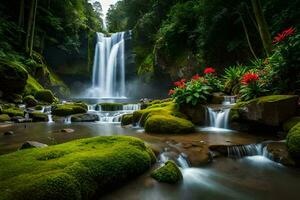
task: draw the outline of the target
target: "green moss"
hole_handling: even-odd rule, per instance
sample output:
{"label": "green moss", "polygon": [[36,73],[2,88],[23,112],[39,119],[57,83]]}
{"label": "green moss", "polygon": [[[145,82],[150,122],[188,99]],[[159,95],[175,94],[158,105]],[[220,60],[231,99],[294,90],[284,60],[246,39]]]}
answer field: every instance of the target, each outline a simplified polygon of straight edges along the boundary
{"label": "green moss", "polygon": [[44,108],[40,105],[36,105],[38,106],[35,106],[35,110],[42,110]]}
{"label": "green moss", "polygon": [[10,119],[9,115],[5,114],[0,114],[0,122],[10,121]]}
{"label": "green moss", "polygon": [[24,114],[24,111],[16,107],[9,107],[11,108],[7,108],[2,110],[2,114],[6,114],[10,116],[11,117],[18,116],[22,116],[23,118]]}
{"label": "green moss", "polygon": [[169,183],[176,183],[182,180],[182,174],[178,167],[177,166],[173,161],[167,161],[164,166],[161,167],[155,170],[155,171],[151,173],[151,177],[152,177],[158,181],[160,182]]}
{"label": "green moss", "polygon": [[286,141],[289,153],[295,158],[300,159],[300,123],[297,123],[289,132],[287,136]]}
{"label": "green moss", "polygon": [[121,121],[121,125],[124,126],[129,125],[133,123],[133,114],[125,114],[127,115],[123,115]]}
{"label": "green moss", "polygon": [[23,98],[23,102],[25,103],[27,107],[33,107],[37,105],[38,103],[38,101],[33,97],[35,96],[29,95]]}
{"label": "green moss", "polygon": [[123,105],[125,104],[119,103],[101,103],[96,105],[96,110],[100,110],[100,107],[102,111],[114,111],[121,110],[123,109]]}
{"label": "green moss", "polygon": [[187,133],[191,133],[195,131],[195,128],[193,123],[185,119],[172,116],[173,115],[153,115],[149,117],[148,118],[145,123],[145,131],[151,133],[167,133],[174,134]]}
{"label": "green moss", "polygon": [[83,103],[67,103],[69,104],[64,104],[58,105],[53,109],[52,114],[58,116],[67,116],[71,115],[76,114],[86,113],[88,109],[87,110],[87,105]]}
{"label": "green moss", "polygon": [[35,98],[40,101],[48,103],[53,103],[55,100],[56,99],[52,92],[53,91],[47,90],[40,90],[35,93]]}
{"label": "green moss", "polygon": [[298,117],[293,117],[284,123],[283,126],[284,131],[285,131],[287,132],[297,124],[300,122],[300,116],[296,116]]}
{"label": "green moss", "polygon": [[7,166],[0,168],[0,199],[7,200],[29,199],[33,200],[40,199],[46,200],[49,199],[64,199],[68,200],[81,199],[91,199],[96,195],[106,191],[106,188],[112,188],[148,170],[153,162],[153,152],[145,146],[143,142],[136,138],[124,136],[111,136],[109,137],[99,137],[79,140],[70,142],[41,149],[31,149],[20,151],[5,155],[0,156],[0,166]]}
{"label": "green moss", "polygon": [[154,71],[154,65],[153,65],[154,63],[153,54],[149,54],[144,60],[141,64],[138,69],[138,75],[143,75],[148,73],[152,74]]}
{"label": "green moss", "polygon": [[29,74],[26,85],[25,86],[24,94],[27,95],[33,95],[37,93],[38,91],[43,90],[44,90],[43,86],[40,85],[36,79],[35,79],[30,75]]}

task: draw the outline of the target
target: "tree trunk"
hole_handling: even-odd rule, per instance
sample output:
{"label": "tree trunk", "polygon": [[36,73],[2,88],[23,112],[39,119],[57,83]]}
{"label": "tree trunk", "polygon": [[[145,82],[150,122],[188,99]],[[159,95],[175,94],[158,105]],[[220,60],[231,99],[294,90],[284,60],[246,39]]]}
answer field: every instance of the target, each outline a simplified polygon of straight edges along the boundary
{"label": "tree trunk", "polygon": [[36,18],[37,8],[38,0],[34,0],[35,3],[34,6],[33,20],[31,32],[30,45],[29,55],[32,56],[33,50],[34,40],[35,32]]}
{"label": "tree trunk", "polygon": [[24,27],[24,0],[21,0],[20,3],[20,7],[19,18],[18,22],[19,30],[19,40],[23,39],[22,38],[22,34]]}
{"label": "tree trunk", "polygon": [[271,52],[272,46],[272,42],[270,32],[269,32],[267,23],[265,18],[263,12],[260,0],[251,0],[253,9],[257,23],[259,29],[259,33],[265,50],[267,55],[269,55]]}
{"label": "tree trunk", "polygon": [[29,48],[30,44],[29,46],[30,42],[30,38],[32,31],[33,17],[35,5],[35,0],[32,0],[31,3],[29,15],[27,27],[27,31],[26,36],[25,45],[26,53],[29,53],[30,51],[30,46]]}

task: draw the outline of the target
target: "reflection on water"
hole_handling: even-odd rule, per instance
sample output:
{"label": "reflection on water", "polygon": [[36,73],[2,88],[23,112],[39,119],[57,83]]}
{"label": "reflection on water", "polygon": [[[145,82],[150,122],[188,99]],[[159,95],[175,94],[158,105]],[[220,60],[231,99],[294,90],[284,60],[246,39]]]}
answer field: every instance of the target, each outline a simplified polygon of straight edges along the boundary
{"label": "reflection on water", "polygon": [[171,185],[159,183],[149,177],[149,173],[133,181],[111,194],[107,194],[103,199],[108,200],[116,200],[126,196],[126,199],[131,199],[136,200],[140,199],[147,200],[187,200],[210,199],[214,200],[219,199],[236,199],[240,200],[255,199],[297,199],[300,182],[300,170],[286,168],[261,156],[256,156],[252,157],[247,157],[239,160],[235,160],[227,158],[219,159],[215,161],[210,165],[202,168],[189,168],[181,169],[184,177],[183,181],[176,185]]}

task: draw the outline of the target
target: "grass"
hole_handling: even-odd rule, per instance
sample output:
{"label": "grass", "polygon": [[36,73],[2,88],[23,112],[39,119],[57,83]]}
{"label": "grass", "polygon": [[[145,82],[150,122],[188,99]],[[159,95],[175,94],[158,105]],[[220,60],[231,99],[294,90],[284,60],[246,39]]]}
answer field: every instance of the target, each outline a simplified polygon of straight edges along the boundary
{"label": "grass", "polygon": [[0,168],[0,200],[7,200],[30,199],[32,200],[39,199],[47,200],[50,199],[79,199],[90,199],[97,194],[101,194],[108,188],[112,188],[146,171],[155,160],[154,154],[149,148],[145,146],[144,142],[136,138],[125,136],[111,136],[107,137],[98,137],[74,141],[41,149],[32,149],[24,150],[5,155],[0,156],[0,166],[6,166]]}

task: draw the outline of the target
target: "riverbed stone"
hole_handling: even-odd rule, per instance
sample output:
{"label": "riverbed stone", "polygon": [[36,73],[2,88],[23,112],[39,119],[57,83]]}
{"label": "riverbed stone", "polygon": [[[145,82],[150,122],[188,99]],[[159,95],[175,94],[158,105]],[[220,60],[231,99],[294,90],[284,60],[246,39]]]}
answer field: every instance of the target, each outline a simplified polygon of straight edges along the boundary
{"label": "riverbed stone", "polygon": [[99,116],[94,114],[84,113],[86,114],[80,114],[72,115],[71,118],[71,122],[92,122],[99,121]]}
{"label": "riverbed stone", "polygon": [[7,131],[3,133],[3,135],[8,136],[14,135],[14,132],[12,131]]}
{"label": "riverbed stone", "polygon": [[48,146],[47,144],[39,143],[41,142],[31,141],[26,141],[25,144],[24,142],[20,148],[20,150],[32,148],[44,148]]}
{"label": "riverbed stone", "polygon": [[299,97],[295,95],[274,95],[270,96],[266,96],[262,97],[246,102],[239,102],[231,109],[230,116],[231,121],[239,121],[237,122],[243,121],[254,122],[258,124],[263,124],[263,125],[276,127],[280,125],[291,117],[295,116],[298,104]]}
{"label": "riverbed stone", "polygon": [[179,182],[183,178],[180,170],[177,166],[174,161],[167,161],[163,166],[157,169],[151,173],[151,177],[155,179],[160,182],[168,183],[173,184]]}
{"label": "riverbed stone", "polygon": [[72,133],[76,130],[69,128],[64,128],[66,129],[61,129],[60,132],[67,133]]}
{"label": "riverbed stone", "polygon": [[292,158],[288,151],[287,145],[286,145],[285,141],[280,141],[276,142],[271,142],[266,145],[267,151],[270,156],[271,157],[273,161],[280,163],[286,166],[295,166],[295,162]]}

